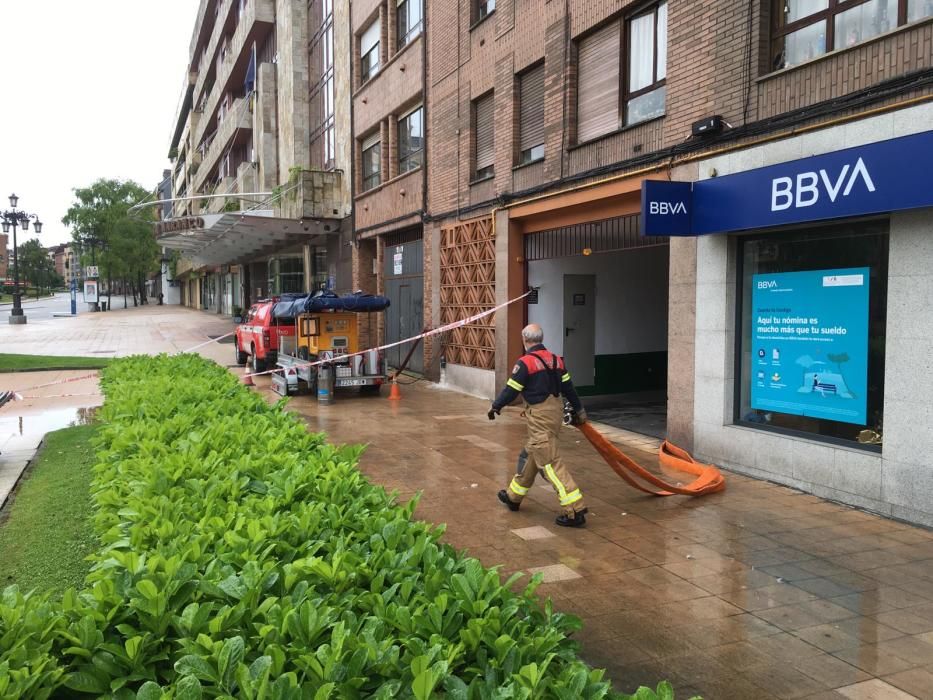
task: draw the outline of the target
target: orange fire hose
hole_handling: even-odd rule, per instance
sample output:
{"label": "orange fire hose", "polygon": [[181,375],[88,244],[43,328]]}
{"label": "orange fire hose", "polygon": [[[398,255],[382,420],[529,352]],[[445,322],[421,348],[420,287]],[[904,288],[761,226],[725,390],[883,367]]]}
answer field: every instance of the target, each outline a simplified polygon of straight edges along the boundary
{"label": "orange fire hose", "polygon": [[[659,459],[662,466],[698,476],[695,480],[683,486],[673,485],[661,479],[642,467],[607,440],[588,422],[578,426],[581,431],[614,471],[631,486],[645,493],[657,496],[685,495],[698,496],[720,491],[725,488],[725,481],[720,471],[714,466],[697,462],[688,453],[665,440],[659,448]],[[638,482],[637,477],[662,490],[655,490]]]}

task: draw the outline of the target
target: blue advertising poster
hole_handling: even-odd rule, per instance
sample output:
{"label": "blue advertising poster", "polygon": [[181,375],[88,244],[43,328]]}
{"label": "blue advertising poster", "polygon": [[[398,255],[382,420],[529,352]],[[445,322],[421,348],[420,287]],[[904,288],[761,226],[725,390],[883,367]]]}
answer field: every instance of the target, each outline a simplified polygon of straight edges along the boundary
{"label": "blue advertising poster", "polygon": [[752,279],[752,317],[751,408],[862,425],[866,422],[868,366],[869,272],[868,267],[754,275]]}

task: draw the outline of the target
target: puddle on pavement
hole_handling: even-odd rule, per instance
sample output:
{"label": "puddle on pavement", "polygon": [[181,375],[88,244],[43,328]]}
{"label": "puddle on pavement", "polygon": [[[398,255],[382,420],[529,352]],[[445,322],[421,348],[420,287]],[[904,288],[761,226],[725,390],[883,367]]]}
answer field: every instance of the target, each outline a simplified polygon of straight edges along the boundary
{"label": "puddle on pavement", "polygon": [[93,420],[99,407],[72,407],[46,410],[39,413],[16,414],[15,405],[8,405],[0,415],[0,451],[19,449],[21,443],[34,441],[50,432],[69,427],[90,424]]}

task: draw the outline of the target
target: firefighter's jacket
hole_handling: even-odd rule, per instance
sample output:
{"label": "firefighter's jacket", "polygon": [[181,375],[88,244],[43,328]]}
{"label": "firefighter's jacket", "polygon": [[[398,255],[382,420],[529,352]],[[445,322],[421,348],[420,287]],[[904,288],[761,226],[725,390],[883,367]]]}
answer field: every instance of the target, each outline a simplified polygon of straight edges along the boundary
{"label": "firefighter's jacket", "polygon": [[500,410],[521,395],[530,406],[544,402],[550,396],[558,396],[562,394],[571,404],[576,412],[582,411],[582,405],[571,380],[570,374],[566,370],[563,358],[548,351],[543,344],[538,344],[529,349],[516,363],[506,386],[492,404],[493,409]]}

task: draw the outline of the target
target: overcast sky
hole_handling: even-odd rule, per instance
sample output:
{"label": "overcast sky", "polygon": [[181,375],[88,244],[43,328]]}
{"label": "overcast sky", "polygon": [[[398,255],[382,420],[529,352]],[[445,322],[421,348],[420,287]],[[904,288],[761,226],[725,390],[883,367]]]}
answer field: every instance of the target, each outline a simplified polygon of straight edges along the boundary
{"label": "overcast sky", "polygon": [[168,153],[173,121],[184,80],[190,40],[199,0],[0,0],[0,65],[3,69],[3,105],[0,111],[0,209],[9,209],[8,195],[15,191],[25,212],[38,214],[44,225],[40,240],[45,247],[70,240],[70,232],[60,222],[73,199],[72,188],[88,185],[100,177],[133,179],[151,190],[160,182],[162,170],[169,167]]}

